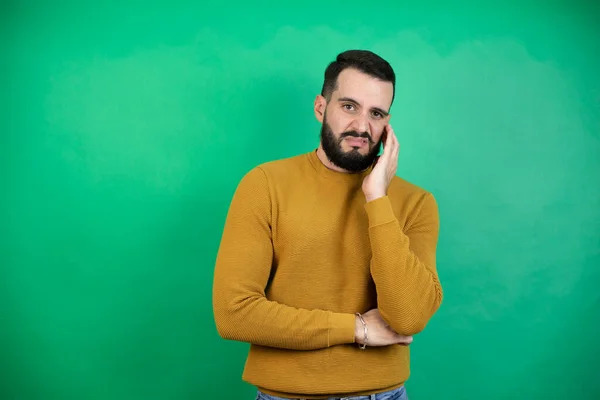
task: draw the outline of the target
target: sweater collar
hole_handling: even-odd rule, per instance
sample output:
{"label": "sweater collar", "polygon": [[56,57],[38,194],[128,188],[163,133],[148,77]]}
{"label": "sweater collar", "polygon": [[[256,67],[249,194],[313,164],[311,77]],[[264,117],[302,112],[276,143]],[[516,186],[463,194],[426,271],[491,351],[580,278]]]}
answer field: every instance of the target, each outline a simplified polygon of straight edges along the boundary
{"label": "sweater collar", "polygon": [[315,149],[307,154],[310,162],[313,167],[318,174],[328,179],[341,182],[352,183],[362,185],[362,182],[367,175],[371,172],[373,167],[371,166],[365,170],[357,173],[340,172],[330,169],[323,164],[317,155],[317,150]]}

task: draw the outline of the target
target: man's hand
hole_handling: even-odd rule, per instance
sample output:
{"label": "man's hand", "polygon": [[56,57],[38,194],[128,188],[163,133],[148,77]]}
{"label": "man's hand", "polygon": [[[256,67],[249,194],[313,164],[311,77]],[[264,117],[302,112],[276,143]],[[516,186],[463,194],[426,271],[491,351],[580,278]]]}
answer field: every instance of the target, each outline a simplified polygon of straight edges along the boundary
{"label": "man's hand", "polygon": [[[368,337],[367,346],[375,347],[386,346],[394,344],[403,344],[407,345],[411,343],[413,339],[412,336],[402,336],[393,331],[385,322],[381,316],[378,309],[373,309],[362,315],[368,329],[367,336]],[[364,327],[358,316],[356,316],[355,335],[355,341],[359,344],[364,344]]]}
{"label": "man's hand", "polygon": [[399,150],[400,145],[391,125],[388,124],[385,129],[383,140],[383,154],[379,158],[370,174],[364,180],[362,186],[363,193],[365,194],[367,202],[377,199],[386,195],[390,183],[396,174]]}

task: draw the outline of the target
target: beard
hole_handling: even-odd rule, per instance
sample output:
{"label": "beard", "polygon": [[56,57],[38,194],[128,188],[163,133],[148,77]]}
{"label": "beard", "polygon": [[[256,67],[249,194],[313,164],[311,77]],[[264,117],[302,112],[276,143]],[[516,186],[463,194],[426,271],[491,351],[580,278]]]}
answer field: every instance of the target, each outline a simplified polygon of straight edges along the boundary
{"label": "beard", "polygon": [[[325,115],[321,130],[321,142],[324,152],[329,160],[338,167],[353,173],[364,171],[373,164],[381,148],[381,140],[375,144],[370,136],[367,132],[360,133],[353,131],[343,132],[337,139],[329,125]],[[361,154],[357,148],[346,152],[342,149],[341,144],[344,138],[349,136],[367,138],[370,149],[366,155]]]}

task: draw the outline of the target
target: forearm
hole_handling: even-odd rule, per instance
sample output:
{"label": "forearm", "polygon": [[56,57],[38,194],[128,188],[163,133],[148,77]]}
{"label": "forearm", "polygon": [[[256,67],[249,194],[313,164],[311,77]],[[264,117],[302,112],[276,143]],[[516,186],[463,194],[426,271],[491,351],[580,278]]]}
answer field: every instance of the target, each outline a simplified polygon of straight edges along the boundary
{"label": "forearm", "polygon": [[[437,310],[442,300],[442,289],[437,275],[425,265],[409,250],[407,238],[397,234],[399,228],[390,222],[390,226],[380,227],[381,235],[386,235],[386,242],[398,252],[392,256],[388,256],[389,248],[375,245],[371,266],[371,274],[376,286],[378,307],[383,317],[398,334],[405,335],[413,335],[423,330],[429,320]],[[377,237],[373,242],[381,242]]]}
{"label": "forearm", "polygon": [[351,314],[335,313],[330,311],[301,309],[288,306],[269,300],[259,293],[254,294],[246,293],[233,294],[227,290],[220,291],[218,287],[214,296],[214,312],[217,329],[222,338],[266,346],[296,350],[311,350],[325,348],[336,345],[354,342],[355,324],[355,316]]}
{"label": "forearm", "polygon": [[371,274],[376,286],[378,306],[382,316],[394,331],[402,335],[413,335],[423,330],[430,319],[440,306],[443,294],[435,266],[435,246],[437,238],[437,216],[434,202],[430,198],[427,212],[434,213],[431,217],[425,217],[423,226],[414,227],[412,233],[406,235],[394,215],[388,198],[380,198],[366,205],[369,216],[369,235],[372,252],[371,267]]}

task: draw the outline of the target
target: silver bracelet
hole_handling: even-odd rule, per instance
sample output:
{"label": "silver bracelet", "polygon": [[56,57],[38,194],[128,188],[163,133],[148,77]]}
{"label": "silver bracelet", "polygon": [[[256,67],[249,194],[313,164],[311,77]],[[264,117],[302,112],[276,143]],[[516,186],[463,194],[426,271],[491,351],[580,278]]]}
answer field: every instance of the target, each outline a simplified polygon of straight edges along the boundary
{"label": "silver bracelet", "polygon": [[360,313],[356,313],[360,320],[363,325],[364,331],[364,344],[359,346],[360,349],[363,350],[366,348],[368,340],[368,330],[367,325],[362,316]]}

